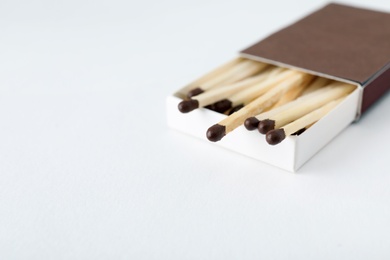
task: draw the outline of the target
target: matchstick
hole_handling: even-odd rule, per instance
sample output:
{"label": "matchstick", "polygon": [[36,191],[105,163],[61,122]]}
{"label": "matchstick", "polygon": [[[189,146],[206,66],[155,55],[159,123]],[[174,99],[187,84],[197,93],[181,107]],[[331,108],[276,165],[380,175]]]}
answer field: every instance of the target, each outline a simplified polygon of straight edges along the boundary
{"label": "matchstick", "polygon": [[209,89],[226,84],[230,84],[246,78],[255,74],[265,69],[268,65],[266,64],[249,60],[244,60],[229,68],[223,72],[214,76],[210,78],[193,89],[192,89],[187,93],[187,97],[191,98],[192,97],[200,94]]}
{"label": "matchstick", "polygon": [[275,145],[283,141],[287,136],[291,135],[312,124],[318,121],[338,105],[345,97],[338,99],[330,102],[317,109],[312,111],[304,116],[286,125],[282,128],[276,129],[269,131],[266,135],[266,141],[271,145]]}
{"label": "matchstick", "polygon": [[196,92],[195,89],[202,84],[213,78],[218,76],[219,75],[224,73],[229,70],[233,67],[244,61],[244,58],[238,57],[228,62],[221,66],[220,66],[206,74],[196,80],[185,86],[181,92],[184,96],[187,96],[189,91],[194,90],[192,91]]}
{"label": "matchstick", "polygon": [[297,100],[295,100],[295,101],[287,103],[282,106],[274,108],[265,112],[263,112],[258,115],[251,117],[247,118],[244,122],[244,125],[247,130],[251,131],[259,128],[258,127],[258,126],[261,121],[271,117],[294,106],[294,105]]}
{"label": "matchstick", "polygon": [[295,88],[291,89],[284,94],[279,100],[271,109],[274,108],[279,107],[294,100],[300,96],[303,92],[310,84],[306,85],[299,88]]}
{"label": "matchstick", "polygon": [[[228,115],[230,115],[236,112],[255,99],[262,93],[258,93],[255,89],[250,89],[252,90],[247,89],[249,90],[245,93],[239,93],[235,96],[230,97],[234,101],[232,101],[228,99],[223,100],[214,104],[214,109],[215,111],[223,113],[223,112],[228,111]],[[275,68],[273,76],[275,76],[279,73],[283,71],[282,69],[278,68],[280,70],[278,71]],[[283,103],[279,104],[280,100],[273,106],[276,107],[282,105]],[[293,90],[295,93],[298,89],[299,94],[301,91],[298,87],[297,90]],[[282,98],[287,95],[290,96],[292,95],[285,94]],[[288,101],[285,98],[284,103]],[[244,97],[245,98],[240,98],[240,97]],[[242,100],[246,98],[246,100]]]}
{"label": "matchstick", "polygon": [[179,111],[183,113],[187,113],[195,109],[200,107],[204,107],[214,103],[220,100],[224,100],[226,98],[239,91],[252,86],[257,85],[262,82],[266,80],[269,76],[273,70],[268,70],[258,75],[254,76],[248,78],[226,86],[217,88],[213,88],[194,97],[188,100],[184,100],[179,103],[178,107]]}
{"label": "matchstick", "polygon": [[332,83],[334,83],[330,80],[322,77],[317,77],[302,93],[302,95],[305,95],[313,92],[323,87]]}
{"label": "matchstick", "polygon": [[[273,116],[289,108],[294,105],[295,99],[300,95],[299,99],[302,100],[302,97],[311,93],[319,89],[324,87],[329,84],[330,80],[323,78],[316,77],[306,88],[301,88],[293,89],[288,92],[268,111],[254,117],[247,118],[244,123],[245,128],[250,131],[257,129],[261,119],[263,120]],[[312,96],[305,98],[306,100],[312,98]]]}
{"label": "matchstick", "polygon": [[209,140],[215,142],[220,140],[227,134],[232,131],[243,123],[246,118],[256,115],[260,113],[275,104],[284,93],[290,89],[304,85],[314,77],[312,76],[301,72],[290,70],[287,75],[288,75],[283,81],[279,82],[272,82],[273,87],[268,92],[254,100],[246,106],[240,110],[234,113],[218,123],[210,127],[207,131],[206,135]]}
{"label": "matchstick", "polygon": [[[354,90],[355,86],[349,84],[339,83],[334,83],[324,88],[318,90],[309,95],[303,97],[295,102],[293,104],[289,109],[285,110],[266,119],[260,121],[258,125],[258,129],[260,133],[265,134],[271,130],[279,128],[305,115],[331,101],[345,96]],[[310,95],[310,98],[306,97]]]}
{"label": "matchstick", "polygon": [[268,76],[267,80],[261,82],[243,90],[238,92],[226,99],[221,100],[213,105],[213,110],[218,112],[223,113],[233,108],[240,106],[244,106],[263,94],[271,88],[278,82],[279,82],[289,75],[287,70],[280,68],[274,68]]}

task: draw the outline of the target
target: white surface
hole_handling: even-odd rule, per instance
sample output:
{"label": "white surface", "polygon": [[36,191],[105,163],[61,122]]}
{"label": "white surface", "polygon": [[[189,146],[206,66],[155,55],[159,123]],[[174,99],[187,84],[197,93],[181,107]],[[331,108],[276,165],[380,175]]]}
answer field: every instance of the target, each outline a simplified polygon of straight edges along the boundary
{"label": "white surface", "polygon": [[[356,124],[352,125],[304,166],[297,175],[289,173],[166,128],[165,119],[165,97],[199,75],[226,60],[235,52],[322,5],[323,1],[292,1],[282,7],[280,2],[268,0],[266,5],[260,1],[195,1],[188,3],[181,1],[2,1],[0,7],[0,259],[388,259],[390,255],[390,164],[389,160],[390,98],[389,93]],[[388,1],[354,1],[368,7],[390,9]]]}

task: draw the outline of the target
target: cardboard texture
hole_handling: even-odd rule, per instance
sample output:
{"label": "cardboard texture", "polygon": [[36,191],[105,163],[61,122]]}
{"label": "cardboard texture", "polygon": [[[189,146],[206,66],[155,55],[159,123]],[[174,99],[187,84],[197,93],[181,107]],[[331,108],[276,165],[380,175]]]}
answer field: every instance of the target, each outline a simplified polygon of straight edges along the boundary
{"label": "cardboard texture", "polygon": [[[390,88],[390,71],[390,18],[390,14],[336,4],[330,4],[293,24],[273,34],[241,52],[246,55],[253,56],[300,68],[343,79],[356,82],[365,87],[362,104],[362,111],[364,111],[386,91]],[[373,82],[377,83],[371,86]]]}

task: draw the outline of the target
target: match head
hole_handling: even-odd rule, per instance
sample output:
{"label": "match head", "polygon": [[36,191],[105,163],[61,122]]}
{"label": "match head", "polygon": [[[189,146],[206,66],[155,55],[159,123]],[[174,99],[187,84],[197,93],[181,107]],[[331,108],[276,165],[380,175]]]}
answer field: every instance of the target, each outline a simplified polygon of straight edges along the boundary
{"label": "match head", "polygon": [[196,88],[191,90],[187,93],[187,97],[190,98],[194,96],[198,95],[204,92],[205,91],[198,87]]}
{"label": "match head", "polygon": [[245,106],[242,104],[240,105],[239,105],[235,107],[234,107],[229,111],[229,115],[230,115],[238,111]]}
{"label": "match head", "polygon": [[226,127],[222,125],[216,124],[212,126],[207,130],[207,131],[206,135],[209,141],[216,142],[221,140],[226,134]]}
{"label": "match head", "polygon": [[255,117],[250,117],[246,119],[244,123],[245,128],[250,131],[257,129],[260,121]]}
{"label": "match head", "polygon": [[266,135],[266,140],[270,145],[274,145],[278,144],[283,141],[286,137],[285,133],[283,128],[279,128],[281,129],[277,129],[269,131]]}
{"label": "match head", "polygon": [[258,131],[263,134],[267,134],[267,133],[275,128],[275,122],[274,120],[266,119],[265,120],[261,120],[258,125]]}
{"label": "match head", "polygon": [[222,99],[224,100],[221,100],[213,104],[214,111],[221,113],[223,113],[232,107],[232,103],[231,101],[227,99]]}
{"label": "match head", "polygon": [[199,102],[197,100],[193,100],[191,99],[189,100],[185,100],[179,103],[178,106],[179,111],[183,113],[187,113],[193,110],[194,110],[199,107]]}

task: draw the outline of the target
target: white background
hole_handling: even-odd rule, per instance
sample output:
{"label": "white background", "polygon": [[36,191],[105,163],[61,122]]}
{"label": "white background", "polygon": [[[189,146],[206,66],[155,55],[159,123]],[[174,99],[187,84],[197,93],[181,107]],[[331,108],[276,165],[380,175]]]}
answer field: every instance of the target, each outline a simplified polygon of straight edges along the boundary
{"label": "white background", "polygon": [[[0,0],[0,259],[390,259],[390,243],[390,94],[385,95],[357,124],[353,124],[322,150],[296,174],[288,173],[167,128],[165,120],[165,97],[208,70],[235,56],[238,51],[323,5],[326,1],[237,1],[91,1],[16,1]],[[390,11],[388,0],[347,1],[360,6]]]}

